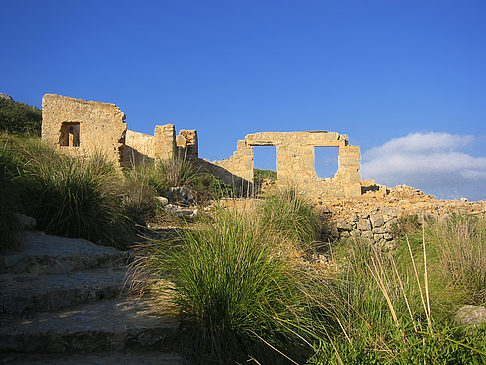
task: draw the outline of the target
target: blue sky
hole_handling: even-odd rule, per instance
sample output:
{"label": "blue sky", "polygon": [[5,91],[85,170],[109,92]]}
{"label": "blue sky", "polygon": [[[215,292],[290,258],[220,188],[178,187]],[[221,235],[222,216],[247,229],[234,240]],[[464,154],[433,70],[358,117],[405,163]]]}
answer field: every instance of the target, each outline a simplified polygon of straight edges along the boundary
{"label": "blue sky", "polygon": [[[0,11],[1,51],[0,64],[0,91],[9,94],[16,100],[41,107],[42,94],[55,93],[84,99],[115,103],[126,113],[129,129],[152,134],[155,124],[175,123],[177,129],[198,129],[200,156],[212,160],[229,157],[236,147],[236,142],[247,134],[260,131],[325,130],[348,134],[352,145],[360,145],[362,154],[362,176],[392,186],[403,183],[421,188],[441,198],[486,199],[486,1],[377,1],[323,1],[208,0],[202,1],[26,1],[3,1]],[[269,148],[267,153],[257,151],[255,165],[263,168],[275,166],[274,150]],[[318,172],[323,177],[330,173],[324,167],[328,158],[319,151]]]}

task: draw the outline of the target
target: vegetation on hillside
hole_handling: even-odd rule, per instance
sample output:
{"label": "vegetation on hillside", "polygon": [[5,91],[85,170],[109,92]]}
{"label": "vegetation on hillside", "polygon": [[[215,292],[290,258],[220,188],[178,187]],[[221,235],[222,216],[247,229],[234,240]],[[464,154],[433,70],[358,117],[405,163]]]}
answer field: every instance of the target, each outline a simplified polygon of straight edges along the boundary
{"label": "vegetation on hillside", "polygon": [[295,253],[295,242],[271,226],[262,226],[259,218],[236,211],[218,208],[213,220],[206,220],[198,230],[184,232],[177,242],[156,241],[138,248],[135,273],[142,277],[149,275],[154,282],[169,277],[175,285],[169,289],[174,303],[180,312],[190,336],[184,346],[193,351],[189,355],[191,363],[231,363],[246,361],[249,354],[262,363],[276,364],[289,362],[283,353],[290,353],[297,361],[304,361],[313,350],[305,342],[311,340],[308,331],[313,326],[314,314],[311,310],[309,292],[317,288],[312,285],[313,276],[303,270]]}
{"label": "vegetation on hillside", "polygon": [[254,179],[257,180],[262,180],[269,179],[275,181],[277,180],[277,172],[273,170],[257,169],[255,167],[254,172]]}
{"label": "vegetation on hillside", "polygon": [[26,133],[40,136],[42,119],[42,113],[40,109],[29,105],[5,99],[0,99],[0,132],[21,133]]}
{"label": "vegetation on hillside", "polygon": [[[296,188],[284,188],[268,194],[254,210],[242,212],[234,209],[217,208],[213,216],[203,220],[191,230],[185,229],[176,240],[150,241],[137,246],[133,273],[157,294],[169,296],[181,315],[186,337],[184,348],[191,363],[215,363],[219,364],[252,362],[256,364],[301,363],[315,364],[445,364],[486,363],[486,326],[465,328],[454,322],[455,312],[463,304],[482,305],[486,302],[486,219],[473,216],[453,215],[437,220],[428,219],[422,225],[414,216],[402,220],[397,234],[399,245],[391,250],[383,250],[364,240],[340,242],[332,245],[326,266],[313,266],[305,259],[318,235],[319,219],[312,206]],[[123,248],[133,242],[136,225],[157,214],[156,196],[165,194],[170,188],[183,186],[193,191],[198,204],[232,192],[212,175],[198,173],[189,161],[180,159],[156,162],[152,165],[127,168],[122,172],[99,155],[83,158],[62,154],[36,137],[2,133],[0,139],[0,250],[12,247],[18,227],[15,212],[27,213],[37,219],[38,227],[48,233],[71,237],[81,237]],[[28,123],[18,118],[4,129],[16,132],[33,132]],[[172,284],[161,287],[160,282],[168,279]]]}
{"label": "vegetation on hillside", "polygon": [[[453,216],[440,222],[428,222],[423,230],[415,230],[403,236],[396,250],[383,250],[360,240],[335,245],[328,263],[331,270],[321,267],[316,271],[306,262],[301,239],[316,228],[307,210],[300,209],[306,201],[283,208],[281,200],[302,199],[298,194],[286,191],[276,202],[271,198],[249,216],[237,211],[218,211],[213,221],[207,221],[201,229],[182,235],[177,242],[156,242],[138,249],[138,271],[156,281],[169,275],[173,283],[169,291],[175,293],[174,302],[186,321],[185,325],[195,333],[190,342],[194,356],[189,355],[191,361],[222,363],[251,360],[260,364],[272,363],[346,364],[427,363],[484,363],[486,359],[486,326],[475,328],[460,327],[454,321],[455,312],[463,304],[484,304],[485,296],[486,219]],[[308,227],[303,230],[293,226],[295,219]],[[279,217],[279,225],[272,222],[267,215]],[[306,235],[291,234],[302,230]]]}
{"label": "vegetation on hillside", "polygon": [[81,158],[62,154],[36,137],[9,136],[4,134],[0,139],[1,143],[4,147],[4,154],[8,157],[7,176],[8,184],[16,191],[18,196],[17,207],[19,211],[37,219],[37,227],[47,233],[70,237],[78,237],[122,248],[127,246],[131,228],[124,213],[123,194],[119,172],[99,154],[90,158]]}

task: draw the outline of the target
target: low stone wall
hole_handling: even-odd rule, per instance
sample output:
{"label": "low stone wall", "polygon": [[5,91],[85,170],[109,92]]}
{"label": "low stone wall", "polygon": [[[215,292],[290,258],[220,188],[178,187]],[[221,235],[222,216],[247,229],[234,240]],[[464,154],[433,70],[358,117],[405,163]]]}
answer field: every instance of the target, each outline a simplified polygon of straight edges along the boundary
{"label": "low stone wall", "polygon": [[403,185],[393,188],[379,187],[364,194],[360,198],[336,200],[317,200],[318,210],[322,216],[321,239],[326,242],[331,242],[340,239],[363,239],[368,240],[381,247],[391,247],[395,245],[395,237],[397,226],[400,222],[400,218],[412,215],[416,215],[419,223],[424,218],[441,219],[452,214],[468,214],[482,216],[486,216],[486,201],[473,202],[450,200],[437,200],[433,196],[425,194],[419,190]]}

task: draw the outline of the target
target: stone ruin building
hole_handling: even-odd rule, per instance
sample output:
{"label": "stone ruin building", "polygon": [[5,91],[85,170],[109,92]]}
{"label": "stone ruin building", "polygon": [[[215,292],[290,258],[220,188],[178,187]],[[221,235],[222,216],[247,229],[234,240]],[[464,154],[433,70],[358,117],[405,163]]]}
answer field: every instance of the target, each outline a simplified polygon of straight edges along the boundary
{"label": "stone ruin building", "polygon": [[[114,104],[83,100],[47,93],[43,98],[42,138],[50,142],[66,153],[88,155],[97,152],[103,153],[107,158],[120,166],[131,164],[138,164],[155,159],[163,159],[174,158],[178,154],[193,160],[201,171],[213,173],[225,182],[236,187],[235,191],[244,192],[250,191],[254,181],[253,146],[275,146],[277,151],[277,178],[279,182],[288,182],[296,185],[303,191],[322,198],[353,198],[361,195],[360,164],[360,147],[349,145],[347,135],[323,131],[291,132],[263,132],[247,135],[244,140],[238,141],[237,149],[231,157],[224,160],[211,162],[199,158],[197,134],[196,130],[183,130],[176,136],[174,124],[156,125],[153,136],[128,130],[124,113]],[[314,167],[314,148],[322,146],[334,146],[339,148],[338,157],[338,170],[334,177],[326,179],[317,178]]]}

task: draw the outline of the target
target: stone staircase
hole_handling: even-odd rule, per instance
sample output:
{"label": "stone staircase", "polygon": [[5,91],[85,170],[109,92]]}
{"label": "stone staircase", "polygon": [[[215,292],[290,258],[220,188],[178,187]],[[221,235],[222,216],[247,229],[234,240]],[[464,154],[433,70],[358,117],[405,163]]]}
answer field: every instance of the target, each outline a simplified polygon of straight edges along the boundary
{"label": "stone staircase", "polygon": [[15,364],[183,364],[182,356],[172,353],[180,342],[178,323],[173,314],[161,315],[160,302],[146,298],[130,298],[124,284],[128,253],[107,247],[99,246],[82,239],[69,239],[47,235],[41,232],[26,231],[21,234],[22,250],[0,255],[0,363]]}

